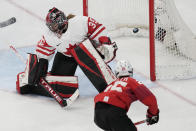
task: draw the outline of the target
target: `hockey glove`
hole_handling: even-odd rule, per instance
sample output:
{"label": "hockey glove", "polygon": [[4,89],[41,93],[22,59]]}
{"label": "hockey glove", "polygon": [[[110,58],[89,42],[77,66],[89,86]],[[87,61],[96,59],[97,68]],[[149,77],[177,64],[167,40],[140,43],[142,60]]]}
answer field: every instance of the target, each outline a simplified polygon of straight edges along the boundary
{"label": "hockey glove", "polygon": [[39,65],[38,64],[37,74],[35,78],[34,84],[37,85],[35,84],[39,84],[41,78],[43,78],[47,75],[48,65],[48,60],[46,59],[40,58],[38,63]]}
{"label": "hockey glove", "polygon": [[151,113],[150,112],[148,109],[147,113],[146,118],[147,116],[146,123],[147,121],[147,125],[151,125],[157,123],[159,120],[159,109],[156,115],[154,115]]}

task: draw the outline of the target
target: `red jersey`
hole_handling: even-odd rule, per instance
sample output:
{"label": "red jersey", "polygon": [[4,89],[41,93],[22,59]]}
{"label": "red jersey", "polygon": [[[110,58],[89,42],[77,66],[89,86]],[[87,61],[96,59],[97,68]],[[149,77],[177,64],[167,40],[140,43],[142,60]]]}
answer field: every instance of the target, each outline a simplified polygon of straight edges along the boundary
{"label": "red jersey", "polygon": [[140,82],[130,77],[124,77],[116,80],[109,85],[108,86],[105,90],[96,96],[95,95],[94,101],[95,103],[100,102],[102,102],[110,104],[124,109],[127,111],[129,110],[131,103],[137,100],[139,100],[145,105],[149,107],[149,111],[153,114],[157,114],[158,110],[157,102],[155,97],[149,89],[144,85]]}

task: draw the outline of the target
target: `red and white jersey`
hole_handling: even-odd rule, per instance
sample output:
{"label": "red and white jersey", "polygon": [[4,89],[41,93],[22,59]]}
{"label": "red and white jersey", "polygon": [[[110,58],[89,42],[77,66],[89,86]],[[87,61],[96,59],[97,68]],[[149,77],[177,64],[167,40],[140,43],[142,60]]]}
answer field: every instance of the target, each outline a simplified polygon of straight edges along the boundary
{"label": "red and white jersey", "polygon": [[101,36],[107,36],[107,32],[102,24],[100,24],[93,19],[89,17],[83,16],[75,16],[69,20],[68,25],[67,31],[60,36],[59,35],[51,31],[47,28],[45,34],[44,34],[42,39],[38,42],[36,50],[36,54],[38,55],[38,58],[50,59],[52,57],[56,50],[59,52],[60,52],[67,56],[71,56],[70,52],[69,50],[73,48],[82,42],[87,39],[94,40],[98,42],[98,38]]}
{"label": "red and white jersey", "polygon": [[95,95],[94,101],[95,103],[100,102],[102,102],[110,104],[124,109],[127,111],[129,110],[131,103],[137,100],[139,100],[145,105],[149,107],[149,111],[153,114],[155,114],[158,112],[158,108],[156,99],[155,97],[149,89],[141,83],[130,77],[126,77],[118,79],[117,80],[113,82],[102,92],[96,96]]}

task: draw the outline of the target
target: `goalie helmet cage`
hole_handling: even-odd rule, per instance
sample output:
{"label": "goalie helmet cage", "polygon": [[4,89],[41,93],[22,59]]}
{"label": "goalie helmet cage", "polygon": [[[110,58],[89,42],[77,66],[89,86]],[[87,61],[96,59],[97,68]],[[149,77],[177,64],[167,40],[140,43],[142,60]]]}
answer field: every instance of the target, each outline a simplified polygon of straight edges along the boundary
{"label": "goalie helmet cage", "polygon": [[[148,37],[150,45],[150,77],[152,81],[158,80],[175,79],[187,79],[191,78],[196,77],[196,41],[194,35],[185,23],[181,17],[177,9],[173,0],[83,0],[83,16],[91,16],[104,24],[111,33],[111,36],[131,36]],[[134,28],[139,28],[139,33],[133,33]]]}

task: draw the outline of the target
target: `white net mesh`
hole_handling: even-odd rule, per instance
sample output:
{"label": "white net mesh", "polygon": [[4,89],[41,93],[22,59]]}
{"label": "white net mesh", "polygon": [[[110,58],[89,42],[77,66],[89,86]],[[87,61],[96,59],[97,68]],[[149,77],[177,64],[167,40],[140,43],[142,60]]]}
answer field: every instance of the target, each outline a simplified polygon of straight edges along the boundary
{"label": "white net mesh", "polygon": [[[155,36],[155,61],[156,79],[184,79],[191,78],[196,76],[196,69],[193,67],[196,67],[196,41],[191,31],[183,21],[178,12],[173,1],[174,0],[155,0],[154,10],[155,22],[154,26]],[[88,0],[88,9],[89,15],[96,19],[105,25],[110,32],[112,37],[126,36],[149,37],[149,4],[152,4],[147,0]],[[137,33],[136,27],[139,31]],[[136,32],[134,34],[134,29]]]}
{"label": "white net mesh", "polygon": [[[110,33],[112,37],[125,36],[148,36],[149,19],[148,6],[148,0],[88,0],[88,8],[89,16],[93,17],[94,18],[104,24],[110,32]],[[139,32],[135,33],[133,33],[133,28],[139,28]]]}
{"label": "white net mesh", "polygon": [[196,69],[194,68],[196,65],[196,41],[194,38],[194,36],[190,30],[183,21],[178,12],[173,1],[174,0],[156,0],[155,3],[155,45],[156,77],[158,79],[184,79],[191,78],[196,76]]}

